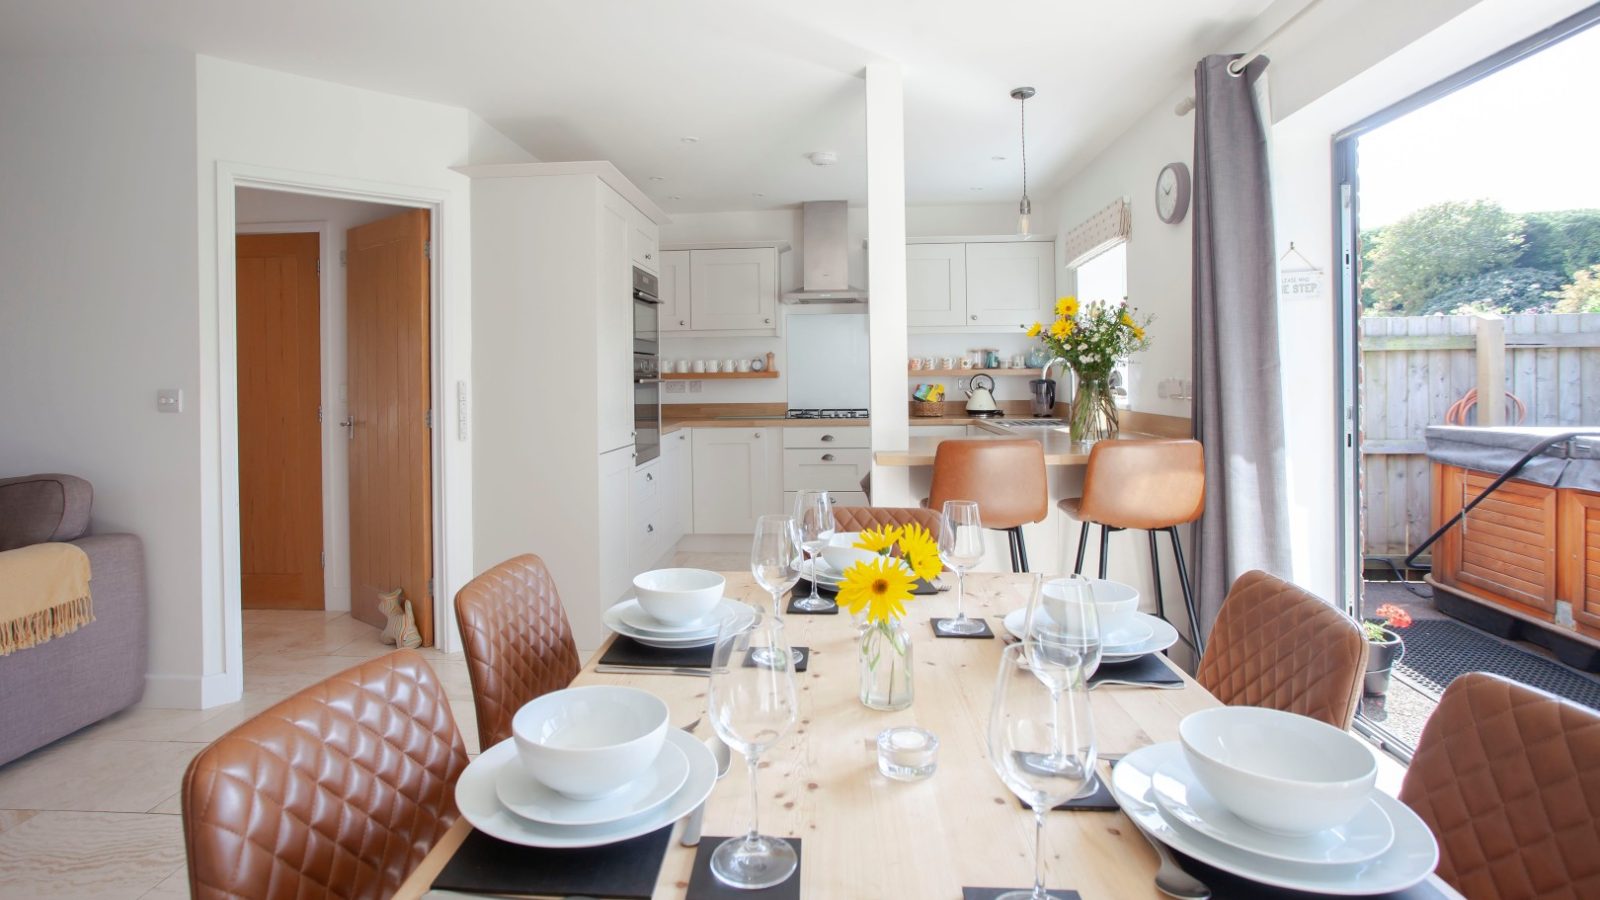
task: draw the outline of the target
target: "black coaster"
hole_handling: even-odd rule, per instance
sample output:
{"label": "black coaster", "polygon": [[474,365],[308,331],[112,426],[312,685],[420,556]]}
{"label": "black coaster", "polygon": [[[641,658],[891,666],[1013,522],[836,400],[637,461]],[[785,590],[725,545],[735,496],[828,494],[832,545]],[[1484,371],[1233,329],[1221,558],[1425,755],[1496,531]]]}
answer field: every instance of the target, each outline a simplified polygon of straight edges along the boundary
{"label": "black coaster", "polygon": [[479,894],[558,896],[580,895],[635,900],[649,900],[654,893],[664,856],[671,840],[671,825],[647,835],[604,846],[574,849],[542,849],[508,843],[476,831],[471,832],[433,882],[433,889]]}
{"label": "black coaster", "polygon": [[[810,595],[811,589],[811,584],[809,580],[801,579],[796,585],[791,596],[791,600]],[[820,583],[818,585],[818,592],[822,595],[832,595],[837,593],[838,587]]]}
{"label": "black coaster", "polygon": [[687,648],[661,648],[648,646],[626,636],[618,635],[599,661],[598,665],[609,665],[670,668],[677,667],[710,667],[712,659],[713,645]]}
{"label": "black coaster", "polygon": [[1160,654],[1149,654],[1127,662],[1101,662],[1096,671],[1089,679],[1088,685],[1091,689],[1102,684],[1108,684],[1166,688],[1182,688],[1184,684],[1182,677],[1168,664]]}
{"label": "black coaster", "polygon": [[936,638],[970,639],[991,639],[996,636],[987,622],[980,618],[969,617],[969,621],[975,622],[982,626],[982,631],[970,634],[957,634],[945,633],[939,629],[939,623],[948,620],[944,618],[933,618],[931,621],[934,634]]}
{"label": "black coaster", "polygon": [[799,900],[801,875],[803,868],[803,856],[802,839],[793,837],[784,838],[794,848],[799,865],[793,875],[781,884],[761,890],[748,890],[732,888],[718,880],[710,870],[710,856],[728,837],[703,835],[698,846],[688,887],[685,895],[685,900]]}
{"label": "black coaster", "polygon": [[[1059,811],[1117,811],[1119,807],[1105,779],[1096,774],[1093,792],[1085,796],[1076,797],[1057,805],[1053,809]],[[1019,798],[1019,804],[1025,808],[1031,808]]]}
{"label": "black coaster", "polygon": [[[962,900],[993,900],[1009,890],[1031,890],[1035,887],[1031,885],[1026,887],[962,887]],[[1080,900],[1077,890],[1056,890],[1046,887],[1045,892],[1058,900]]]}
{"label": "black coaster", "polygon": [[787,609],[787,615],[838,615],[840,608],[832,598],[826,595],[830,592],[824,591],[820,592],[824,598],[829,600],[830,604],[827,608],[819,610],[810,610],[797,607],[796,603],[800,600],[808,598],[810,593],[808,585],[804,590],[798,588],[791,596]]}
{"label": "black coaster", "polygon": [[[791,647],[792,650],[799,651],[801,655],[800,661],[795,665],[793,670],[797,673],[802,673],[806,671],[809,663],[810,648],[802,646]],[[743,664],[744,667],[754,667],[757,665],[753,658],[754,650],[749,650],[746,655]]]}

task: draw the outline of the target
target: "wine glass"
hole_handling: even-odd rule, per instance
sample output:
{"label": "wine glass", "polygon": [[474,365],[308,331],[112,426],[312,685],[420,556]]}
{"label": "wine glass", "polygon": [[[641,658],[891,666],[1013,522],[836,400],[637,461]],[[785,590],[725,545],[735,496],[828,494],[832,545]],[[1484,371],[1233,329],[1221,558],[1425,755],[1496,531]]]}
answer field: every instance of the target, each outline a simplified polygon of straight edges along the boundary
{"label": "wine glass", "polygon": [[1044,886],[1043,830],[1047,811],[1078,794],[1092,775],[1096,757],[1092,724],[1081,662],[1066,653],[1054,660],[1031,658],[1026,641],[1003,648],[989,724],[988,749],[990,761],[1003,783],[1034,810],[1036,830],[1036,864],[1033,890],[1008,891],[995,900],[1051,900]]}
{"label": "wine glass", "polygon": [[981,562],[984,549],[984,539],[978,504],[974,501],[950,500],[943,504],[938,543],[941,560],[957,574],[957,616],[953,619],[941,619],[936,628],[945,634],[966,635],[977,634],[983,631],[983,624],[967,617],[964,612],[964,572]]}
{"label": "wine glass", "polygon": [[[751,571],[757,582],[772,595],[774,617],[781,616],[781,596],[794,587],[798,580],[802,552],[800,534],[793,517],[778,515],[764,515],[758,519],[751,552]],[[758,665],[769,665],[768,650],[760,649],[754,658]],[[791,651],[791,665],[797,665],[802,657],[799,651]]]}
{"label": "wine glass", "polygon": [[1039,603],[1032,615],[1026,633],[1033,645],[1032,654],[1048,658],[1071,654],[1080,660],[1086,682],[1095,672],[1102,659],[1103,639],[1091,583],[1081,575],[1075,574],[1061,578],[1046,580],[1039,589]]}
{"label": "wine glass", "polygon": [[[709,867],[718,880],[736,889],[761,889],[782,883],[797,869],[797,855],[790,842],[759,834],[757,777],[760,755],[790,731],[797,719],[797,693],[782,618],[759,611],[753,620],[730,619],[722,625],[714,648],[708,688],[708,714],[717,736],[747,759],[751,818],[746,835],[727,839],[713,851]],[[772,661],[767,665],[745,666],[745,654],[763,652]]]}
{"label": "wine glass", "polygon": [[810,596],[795,601],[794,605],[797,609],[813,612],[830,609],[835,604],[819,596],[818,575],[820,555],[834,534],[837,527],[830,495],[826,490],[802,490],[797,494],[794,516],[800,531],[802,546],[811,560],[810,577]]}

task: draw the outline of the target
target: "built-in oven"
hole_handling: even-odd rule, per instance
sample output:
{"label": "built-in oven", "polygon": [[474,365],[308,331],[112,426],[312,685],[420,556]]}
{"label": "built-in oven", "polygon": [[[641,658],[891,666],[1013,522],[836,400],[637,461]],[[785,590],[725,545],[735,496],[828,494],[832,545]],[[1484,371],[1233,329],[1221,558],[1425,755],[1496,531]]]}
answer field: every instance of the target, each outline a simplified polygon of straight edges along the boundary
{"label": "built-in oven", "polygon": [[633,382],[635,466],[659,458],[661,447],[660,381],[656,355],[635,352]]}
{"label": "built-in oven", "polygon": [[633,330],[634,352],[657,355],[659,350],[659,308],[660,304],[658,280],[656,276],[642,269],[636,267],[632,269],[633,277],[632,297],[633,301]]}

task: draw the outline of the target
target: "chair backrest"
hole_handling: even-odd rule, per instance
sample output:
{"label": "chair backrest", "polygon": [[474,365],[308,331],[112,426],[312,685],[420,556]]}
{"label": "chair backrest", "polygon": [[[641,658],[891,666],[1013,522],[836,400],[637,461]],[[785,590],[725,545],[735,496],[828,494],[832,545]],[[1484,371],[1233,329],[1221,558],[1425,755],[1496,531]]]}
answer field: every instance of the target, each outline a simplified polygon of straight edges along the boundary
{"label": "chair backrest", "polygon": [[402,650],[360,664],[287,698],[221,737],[193,758],[182,783],[182,807],[191,896],[198,898],[382,898],[392,894],[455,820],[454,784],[469,760],[440,681],[418,653]]}
{"label": "chair backrest", "polygon": [[1205,476],[1202,444],[1194,440],[1120,440],[1095,442],[1086,467],[1080,513],[1085,520],[1121,528],[1158,529],[1188,523],[1198,519],[1204,510]]}
{"label": "chair backrest", "polygon": [[903,526],[909,524],[917,524],[928,530],[937,539],[940,526],[940,513],[937,509],[920,508],[855,507],[834,507],[834,514],[838,531],[853,532],[885,526]]}
{"label": "chair backrest", "polygon": [[948,500],[969,500],[978,502],[983,525],[988,528],[1005,529],[1043,520],[1048,515],[1048,491],[1042,442],[1030,439],[1010,440],[946,440],[937,444],[928,507],[937,513]]}
{"label": "chair backrest", "polygon": [[1369,647],[1360,626],[1343,612],[1297,586],[1261,571],[1250,571],[1236,580],[1221,608],[1195,676],[1197,681],[1225,704],[1273,708],[1314,718],[1343,729],[1349,726],[1360,702]]}
{"label": "chair backrest", "polygon": [[540,557],[526,553],[491,567],[468,583],[456,595],[456,613],[471,681],[481,749],[486,750],[511,736],[511,721],[518,709],[538,696],[567,687],[581,667],[571,628],[551,573]]}
{"label": "chair backrest", "polygon": [[1600,898],[1600,714],[1535,689],[1482,672],[1463,675],[1450,684],[1424,728],[1399,795],[1432,829],[1441,848],[1437,874],[1469,898]]}

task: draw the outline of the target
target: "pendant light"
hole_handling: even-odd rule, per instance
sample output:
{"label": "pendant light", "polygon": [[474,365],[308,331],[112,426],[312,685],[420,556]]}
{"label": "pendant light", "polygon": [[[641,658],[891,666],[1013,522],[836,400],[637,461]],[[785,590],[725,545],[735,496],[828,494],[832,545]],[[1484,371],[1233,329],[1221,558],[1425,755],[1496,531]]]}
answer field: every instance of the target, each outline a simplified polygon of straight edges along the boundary
{"label": "pendant light", "polygon": [[1018,233],[1026,238],[1031,232],[1031,202],[1027,192],[1026,137],[1026,122],[1025,107],[1026,101],[1034,96],[1036,92],[1033,87],[1016,87],[1009,93],[1012,98],[1018,100],[1021,111],[1021,147],[1022,169],[1022,195],[1019,206]]}

